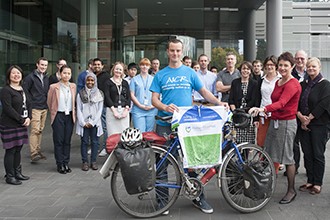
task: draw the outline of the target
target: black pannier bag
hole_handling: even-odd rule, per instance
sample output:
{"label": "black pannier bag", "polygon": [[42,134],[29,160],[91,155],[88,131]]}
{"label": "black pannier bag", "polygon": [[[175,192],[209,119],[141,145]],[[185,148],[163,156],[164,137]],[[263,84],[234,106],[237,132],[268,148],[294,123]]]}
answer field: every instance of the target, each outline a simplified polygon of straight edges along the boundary
{"label": "black pannier bag", "polygon": [[156,175],[155,168],[155,157],[154,152],[149,143],[145,142],[139,142],[132,146],[125,146],[125,143],[119,142],[118,146],[115,150],[114,153],[118,161],[121,171],[124,183],[127,193],[131,195],[145,192],[150,191],[154,188],[155,184]]}
{"label": "black pannier bag", "polygon": [[243,167],[244,190],[244,195],[256,201],[257,200],[264,199],[269,197],[272,191],[272,184],[271,177],[272,179],[271,171],[269,167],[265,169],[264,168],[262,162],[249,162],[249,164],[245,164]]}

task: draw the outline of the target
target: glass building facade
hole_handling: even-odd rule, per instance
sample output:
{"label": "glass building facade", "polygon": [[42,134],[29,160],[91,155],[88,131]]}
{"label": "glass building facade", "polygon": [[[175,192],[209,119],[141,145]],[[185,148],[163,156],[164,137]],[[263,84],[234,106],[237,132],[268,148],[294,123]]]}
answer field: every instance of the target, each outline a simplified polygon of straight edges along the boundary
{"label": "glass building facade", "polygon": [[[51,61],[47,72],[51,73],[56,71],[55,67],[56,61],[60,58],[65,58],[74,69],[75,75],[85,68],[88,59],[98,57],[108,66],[118,59],[127,63],[137,61],[144,57],[151,58],[155,57],[159,58],[162,64],[166,64],[166,43],[168,39],[183,34],[179,38],[184,40],[187,49],[184,53],[192,57],[196,56],[196,37],[189,37],[200,34],[203,29],[203,20],[191,21],[182,21],[180,17],[182,8],[171,0],[165,3],[158,1],[100,0],[23,0],[1,0],[0,15],[0,71],[4,73],[11,64],[18,64],[27,73],[34,69],[36,60],[43,55]],[[171,11],[172,15],[167,14],[163,7],[168,7],[168,3],[175,5],[176,11]],[[4,74],[1,73],[0,85],[4,83]],[[203,5],[195,5],[196,0],[193,6],[203,8]],[[196,13],[196,17],[200,17],[201,11]],[[160,16],[156,19],[151,18]],[[195,13],[192,11],[187,13]]]}
{"label": "glass building facade", "polygon": [[[35,63],[38,58],[43,56],[49,59],[48,73],[55,73],[55,64],[59,58],[64,58],[74,70],[75,79],[79,72],[85,69],[88,59],[97,57],[101,58],[108,67],[116,60],[120,60],[126,63],[139,61],[141,57],[159,58],[163,67],[167,62],[166,53],[166,44],[169,38],[179,38],[183,40],[185,45],[184,54],[194,58],[202,52],[209,53],[212,45],[211,40],[215,42],[221,42],[221,46],[238,49],[238,40],[242,38],[242,22],[245,18],[245,11],[258,9],[263,4],[264,0],[234,1],[194,0],[168,0],[164,1],[156,0],[40,0],[0,0],[0,72],[4,73],[11,64],[18,64],[24,71],[25,75],[35,68]],[[4,74],[0,74],[0,86],[4,83]]]}

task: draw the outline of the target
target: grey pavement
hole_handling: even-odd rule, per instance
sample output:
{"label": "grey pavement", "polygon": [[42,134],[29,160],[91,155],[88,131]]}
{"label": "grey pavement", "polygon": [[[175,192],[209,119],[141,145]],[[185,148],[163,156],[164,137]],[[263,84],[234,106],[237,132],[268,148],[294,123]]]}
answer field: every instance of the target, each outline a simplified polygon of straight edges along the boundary
{"label": "grey pavement", "polygon": [[[6,184],[3,177],[0,182],[0,220],[4,219],[9,220],[29,220],[36,219],[40,220],[83,219],[133,219],[118,208],[113,200],[110,189],[110,182],[109,178],[104,180],[98,172],[90,170],[87,172],[81,171],[80,141],[79,137],[74,134],[72,139],[71,162],[72,173],[64,175],[57,173],[53,153],[53,148],[51,130],[48,119],[42,143],[42,149],[47,157],[47,161],[41,161],[36,164],[30,164],[28,145],[24,146],[22,153],[23,174],[30,176],[30,180],[23,182],[23,185],[15,186]],[[281,205],[278,203],[286,191],[286,179],[283,175],[283,171],[278,175],[276,190],[269,204],[260,211],[256,213],[248,214],[242,214],[232,209],[226,202],[223,197],[219,188],[217,188],[215,180],[211,181],[206,187],[206,191],[207,201],[214,207],[214,214],[204,214],[193,206],[191,202],[181,196],[170,210],[170,215],[158,217],[155,219],[190,219],[194,220],[201,219],[228,219],[247,220],[251,219],[256,220],[283,220],[287,219],[298,220],[330,219],[330,151],[326,151],[326,169],[323,188],[321,194],[317,195],[313,195],[297,191],[297,197],[291,204],[285,205]],[[296,187],[303,184],[306,180],[305,172],[302,164],[299,173],[296,177]],[[2,171],[1,176],[4,172],[3,163],[3,158],[4,150],[2,150],[0,162]],[[98,164],[100,168],[105,159],[98,157]]]}

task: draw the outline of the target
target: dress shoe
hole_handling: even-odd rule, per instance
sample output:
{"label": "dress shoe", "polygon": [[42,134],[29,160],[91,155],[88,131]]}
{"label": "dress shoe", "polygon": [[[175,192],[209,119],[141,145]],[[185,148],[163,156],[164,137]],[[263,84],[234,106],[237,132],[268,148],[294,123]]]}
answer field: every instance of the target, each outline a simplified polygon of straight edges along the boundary
{"label": "dress shoe", "polygon": [[313,187],[313,185],[311,184],[304,184],[299,187],[299,191],[306,192],[310,192],[310,191]]}
{"label": "dress shoe", "polygon": [[314,195],[322,193],[321,192],[321,188],[322,190],[321,186],[320,188],[315,187],[317,186],[313,186],[310,190],[310,194]]}
{"label": "dress shoe", "polygon": [[84,162],[82,165],[82,170],[84,171],[88,171],[89,170],[89,166],[88,166],[87,162]]}
{"label": "dress shoe", "polygon": [[65,163],[64,168],[67,173],[71,173],[72,171],[70,167],[66,164]]}
{"label": "dress shoe", "polygon": [[282,204],[288,204],[292,202],[295,198],[297,194],[295,192],[294,196],[291,197],[291,199],[287,199],[289,200],[282,198],[279,203]]}
{"label": "dress shoe", "polygon": [[90,166],[92,170],[98,170],[98,166],[97,166],[96,162],[91,163],[91,166]]}
{"label": "dress shoe", "polygon": [[58,165],[57,167],[57,171],[61,174],[66,174],[67,173],[65,167],[62,165]]}
{"label": "dress shoe", "polygon": [[22,174],[22,168],[20,164],[16,169],[15,167],[15,178],[19,180],[24,180],[22,181],[28,180],[31,178]]}
{"label": "dress shoe", "polygon": [[16,185],[21,185],[22,183],[22,182],[14,177],[11,177],[7,176],[6,178],[6,182],[7,184]]}

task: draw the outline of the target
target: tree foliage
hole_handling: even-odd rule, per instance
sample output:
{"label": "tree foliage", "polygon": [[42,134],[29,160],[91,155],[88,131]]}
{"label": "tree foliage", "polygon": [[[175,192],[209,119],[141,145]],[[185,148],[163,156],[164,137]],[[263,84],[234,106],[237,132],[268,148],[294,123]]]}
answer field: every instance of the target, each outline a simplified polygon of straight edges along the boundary
{"label": "tree foliage", "polygon": [[219,70],[224,69],[222,68],[226,67],[226,55],[228,52],[232,52],[236,55],[237,59],[236,67],[238,67],[243,60],[243,56],[238,53],[237,50],[236,50],[232,48],[227,48],[215,47],[217,48],[212,48],[210,66],[214,66],[218,67]]}
{"label": "tree foliage", "polygon": [[266,41],[264,39],[261,39],[257,40],[257,53],[256,58],[262,61],[266,58]]}

